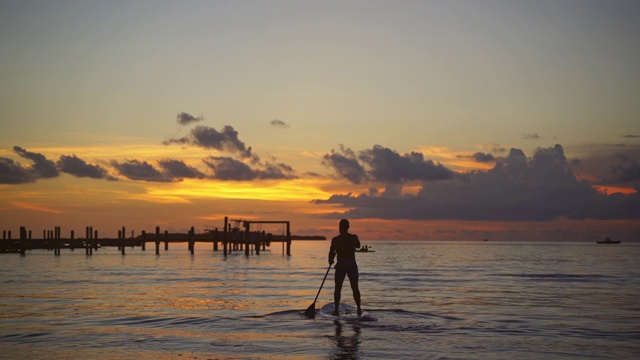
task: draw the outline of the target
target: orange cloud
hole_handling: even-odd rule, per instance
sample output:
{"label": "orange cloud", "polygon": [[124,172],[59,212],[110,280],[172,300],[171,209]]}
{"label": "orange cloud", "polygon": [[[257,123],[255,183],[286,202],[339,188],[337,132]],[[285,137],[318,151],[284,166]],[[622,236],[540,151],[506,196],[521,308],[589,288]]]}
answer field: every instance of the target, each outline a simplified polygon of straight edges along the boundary
{"label": "orange cloud", "polygon": [[602,192],[610,194],[617,193],[621,193],[627,195],[632,194],[637,192],[638,191],[634,188],[625,187],[621,186],[599,185],[592,185],[592,187],[593,187],[599,191]]}
{"label": "orange cloud", "polygon": [[64,211],[57,209],[51,208],[36,204],[24,202],[13,202],[12,204],[15,206],[23,209],[35,211],[56,214],[60,214],[64,213]]}

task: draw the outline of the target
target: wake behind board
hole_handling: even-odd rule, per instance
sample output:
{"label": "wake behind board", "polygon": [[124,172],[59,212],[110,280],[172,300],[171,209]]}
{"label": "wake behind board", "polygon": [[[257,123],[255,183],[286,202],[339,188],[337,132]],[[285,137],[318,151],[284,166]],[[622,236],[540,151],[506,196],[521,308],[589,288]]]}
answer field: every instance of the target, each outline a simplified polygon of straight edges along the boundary
{"label": "wake behind board", "polygon": [[364,310],[361,316],[357,316],[357,308],[353,306],[341,303],[339,307],[339,316],[332,315],[335,308],[334,303],[328,303],[323,306],[320,310],[320,314],[322,318],[333,320],[358,321],[377,321],[377,319],[365,311]]}

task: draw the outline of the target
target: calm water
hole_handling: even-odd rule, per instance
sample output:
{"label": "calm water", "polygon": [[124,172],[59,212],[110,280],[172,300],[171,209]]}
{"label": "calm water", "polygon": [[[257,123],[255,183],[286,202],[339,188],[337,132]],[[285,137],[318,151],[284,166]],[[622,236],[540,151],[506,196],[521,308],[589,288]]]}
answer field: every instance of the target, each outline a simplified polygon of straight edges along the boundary
{"label": "calm water", "polygon": [[[467,359],[640,359],[640,244],[600,245],[585,243],[538,244],[530,243],[370,242],[376,252],[358,254],[364,308],[377,318],[378,322],[344,323],[320,319],[308,320],[301,313],[312,303],[326,269],[327,242],[293,242],[291,257],[283,256],[279,244],[258,256],[245,257],[242,251],[225,258],[208,244],[196,245],[195,256],[190,255],[185,244],[176,244],[156,257],[155,250],[128,249],[124,257],[114,249],[102,249],[88,257],[81,251],[63,250],[61,257],[46,251],[30,251],[25,257],[15,254],[0,254],[0,358],[66,359],[272,359],[286,357],[296,359],[385,359],[396,358]],[[332,300],[332,271],[318,300],[317,308]],[[354,304],[347,283],[342,297]]]}

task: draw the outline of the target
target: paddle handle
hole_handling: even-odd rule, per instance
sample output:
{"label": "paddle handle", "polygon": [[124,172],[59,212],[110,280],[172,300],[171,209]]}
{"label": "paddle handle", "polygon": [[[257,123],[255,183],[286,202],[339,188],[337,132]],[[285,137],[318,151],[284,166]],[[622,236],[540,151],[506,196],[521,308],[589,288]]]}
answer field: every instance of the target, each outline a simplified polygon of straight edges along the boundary
{"label": "paddle handle", "polygon": [[314,301],[314,305],[315,304],[318,298],[324,283],[326,279],[331,268],[331,264],[330,264],[326,272],[320,287]]}

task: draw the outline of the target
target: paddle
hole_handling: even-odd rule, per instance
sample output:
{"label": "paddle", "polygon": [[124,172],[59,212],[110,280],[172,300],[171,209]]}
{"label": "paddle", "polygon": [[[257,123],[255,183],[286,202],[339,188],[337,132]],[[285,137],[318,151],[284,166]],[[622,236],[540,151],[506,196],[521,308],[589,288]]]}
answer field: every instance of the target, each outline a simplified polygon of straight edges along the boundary
{"label": "paddle", "polygon": [[331,268],[331,264],[330,264],[326,272],[323,280],[317,294],[313,303],[306,309],[305,313],[304,313],[306,317],[311,318],[315,318],[315,305],[322,288],[324,283]]}

